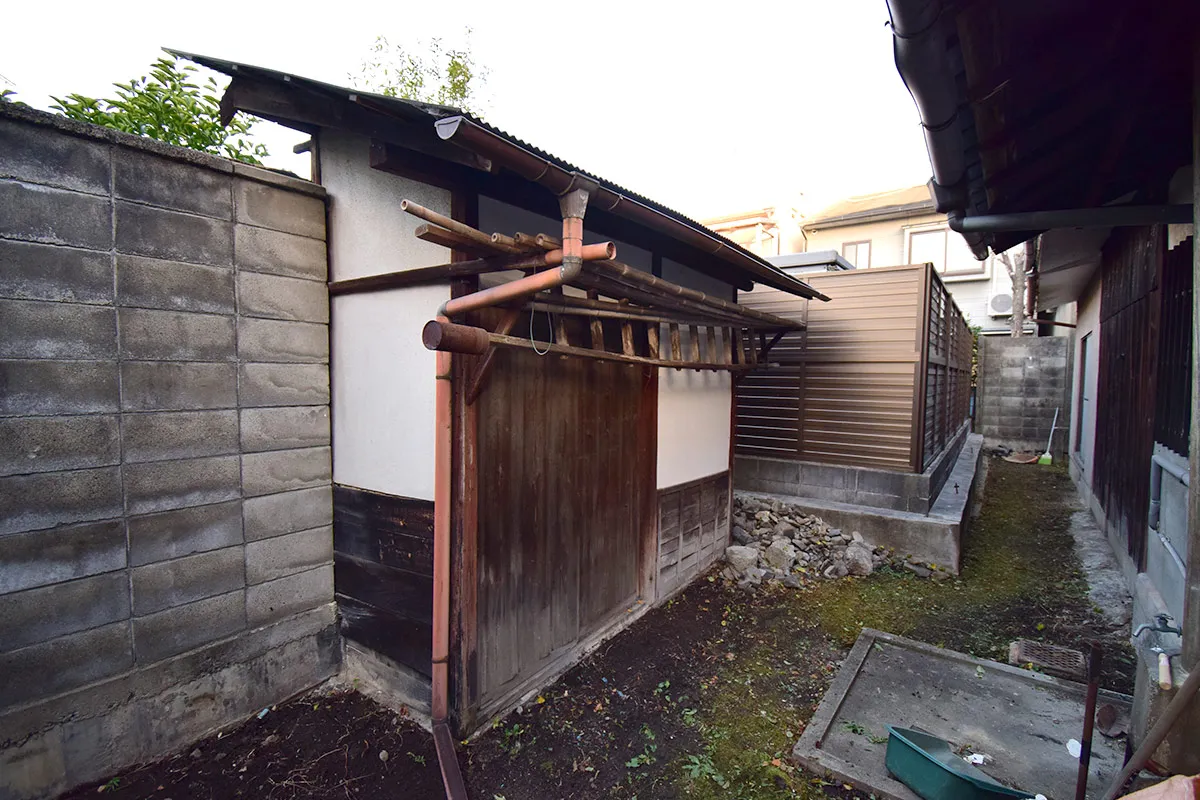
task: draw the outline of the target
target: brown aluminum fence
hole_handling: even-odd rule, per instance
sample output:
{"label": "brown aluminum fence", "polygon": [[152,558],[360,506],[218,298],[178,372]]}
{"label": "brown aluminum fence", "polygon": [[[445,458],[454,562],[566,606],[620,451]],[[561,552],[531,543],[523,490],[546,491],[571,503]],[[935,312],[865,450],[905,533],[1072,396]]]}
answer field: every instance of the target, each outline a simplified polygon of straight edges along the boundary
{"label": "brown aluminum fence", "polygon": [[761,456],[906,471],[921,472],[934,460],[969,414],[972,333],[931,265],[907,266],[804,275],[806,281],[831,298],[829,303],[811,302],[764,287],[738,296],[742,305],[808,322],[805,330],[789,333],[769,352],[768,367],[743,375],[737,383],[735,448],[738,455]]}

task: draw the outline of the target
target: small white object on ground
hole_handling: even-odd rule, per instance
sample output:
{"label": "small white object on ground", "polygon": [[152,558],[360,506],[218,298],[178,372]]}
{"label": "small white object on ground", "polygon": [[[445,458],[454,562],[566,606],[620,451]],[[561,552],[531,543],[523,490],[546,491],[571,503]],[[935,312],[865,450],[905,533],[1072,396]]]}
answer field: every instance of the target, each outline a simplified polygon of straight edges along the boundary
{"label": "small white object on ground", "polygon": [[1074,758],[1079,758],[1082,751],[1082,747],[1080,742],[1074,739],[1070,739],[1066,744],[1069,754]]}
{"label": "small white object on ground", "polygon": [[973,753],[966,757],[966,760],[973,765],[985,765],[989,763],[993,760],[992,757],[986,754],[978,753]]}

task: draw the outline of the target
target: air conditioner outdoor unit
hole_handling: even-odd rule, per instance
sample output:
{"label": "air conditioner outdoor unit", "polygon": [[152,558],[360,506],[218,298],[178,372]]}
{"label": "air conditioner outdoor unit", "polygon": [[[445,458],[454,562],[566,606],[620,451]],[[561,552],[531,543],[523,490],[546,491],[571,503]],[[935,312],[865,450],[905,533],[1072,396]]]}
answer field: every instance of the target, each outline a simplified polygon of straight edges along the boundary
{"label": "air conditioner outdoor unit", "polygon": [[1011,316],[1013,308],[1012,298],[1011,294],[1005,293],[996,293],[991,296],[988,306],[990,316],[995,317],[1006,317]]}

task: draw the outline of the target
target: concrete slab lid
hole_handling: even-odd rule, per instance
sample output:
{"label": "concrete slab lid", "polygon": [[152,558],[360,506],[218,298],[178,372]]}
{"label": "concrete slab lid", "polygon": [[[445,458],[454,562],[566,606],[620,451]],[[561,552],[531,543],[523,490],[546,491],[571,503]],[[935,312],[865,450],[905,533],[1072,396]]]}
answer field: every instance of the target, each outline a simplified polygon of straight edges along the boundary
{"label": "concrete slab lid", "polygon": [[[994,662],[975,658],[876,630],[864,629],[792,753],[794,758],[814,775],[827,775],[889,800],[919,800],[918,796],[888,774],[884,762],[887,743],[870,740],[887,736],[886,725],[923,729],[956,745],[970,745],[973,752],[988,754],[993,760],[981,769],[1003,783],[1056,800],[1073,799],[1078,762],[1068,754],[1067,741],[1081,738],[1085,686]],[[1099,797],[1124,762],[1124,743],[1094,735],[1088,797]],[[1131,697],[1101,690],[1099,704],[1110,703],[1128,710]]]}

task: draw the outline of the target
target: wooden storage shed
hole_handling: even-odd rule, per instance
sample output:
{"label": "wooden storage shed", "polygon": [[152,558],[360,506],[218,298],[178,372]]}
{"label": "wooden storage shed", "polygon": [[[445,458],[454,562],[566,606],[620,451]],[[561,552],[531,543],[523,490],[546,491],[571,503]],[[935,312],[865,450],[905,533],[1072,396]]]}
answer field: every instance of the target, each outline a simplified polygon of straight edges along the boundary
{"label": "wooden storage shed", "polygon": [[[346,666],[431,717],[449,791],[454,791],[452,738],[466,736],[557,676],[594,645],[679,589],[721,555],[729,537],[733,375],[752,370],[784,333],[804,323],[737,305],[735,293],[760,283],[797,297],[825,299],[811,287],[679,214],[600,179],[454,109],[367,94],[251,66],[188,55],[233,77],[222,102],[226,112],[245,111],[312,133],[313,175],[328,191],[334,496],[335,589],[342,617]],[[293,243],[279,240],[281,260]]]}

